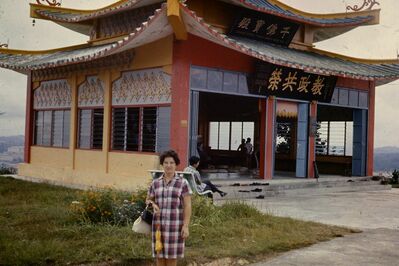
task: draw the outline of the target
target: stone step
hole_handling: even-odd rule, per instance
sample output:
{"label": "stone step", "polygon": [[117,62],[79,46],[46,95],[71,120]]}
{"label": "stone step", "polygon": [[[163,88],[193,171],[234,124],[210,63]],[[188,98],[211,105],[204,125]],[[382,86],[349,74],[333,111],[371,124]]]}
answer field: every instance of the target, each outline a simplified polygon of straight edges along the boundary
{"label": "stone step", "polygon": [[[299,182],[296,180],[292,182],[287,181],[271,183],[267,185],[260,186],[248,185],[252,183],[243,184],[240,186],[235,186],[229,185],[225,182],[220,188],[223,191],[229,193],[223,198],[221,198],[219,195],[215,194],[215,200],[220,199],[239,199],[255,198],[260,196],[267,197],[291,195],[321,194],[325,193],[338,192],[363,191],[368,191],[387,190],[391,189],[391,186],[381,185],[378,181],[374,181],[356,178],[352,179],[334,180],[323,180],[318,182],[315,180],[306,180]],[[352,180],[349,183],[348,180]]]}

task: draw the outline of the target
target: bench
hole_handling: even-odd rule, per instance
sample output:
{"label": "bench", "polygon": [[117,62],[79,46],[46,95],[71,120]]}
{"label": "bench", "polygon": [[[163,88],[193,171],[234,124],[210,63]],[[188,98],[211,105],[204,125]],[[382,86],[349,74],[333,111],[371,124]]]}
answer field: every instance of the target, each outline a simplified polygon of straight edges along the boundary
{"label": "bench", "polygon": [[[210,193],[212,194],[212,191],[210,190],[206,190],[201,192],[197,190],[197,187],[194,176],[191,172],[188,172],[176,171],[176,174],[181,177],[182,177],[187,180],[189,184],[191,189],[192,189],[193,193],[200,195],[206,195]],[[148,170],[152,177],[152,179],[156,179],[160,177],[161,177],[164,172],[163,170]]]}

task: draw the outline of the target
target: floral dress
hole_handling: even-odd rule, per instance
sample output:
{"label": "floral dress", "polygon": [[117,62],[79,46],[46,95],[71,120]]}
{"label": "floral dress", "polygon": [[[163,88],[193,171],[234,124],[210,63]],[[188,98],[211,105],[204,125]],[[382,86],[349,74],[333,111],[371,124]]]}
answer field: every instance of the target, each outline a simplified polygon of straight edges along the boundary
{"label": "floral dress", "polygon": [[[181,236],[181,232],[183,224],[184,213],[183,212],[183,197],[192,194],[191,189],[186,179],[176,176],[167,184],[163,176],[153,181],[148,192],[150,198],[154,198],[155,203],[160,207],[160,215],[154,215],[152,226],[152,252],[154,257],[169,259],[184,258],[184,248],[185,244],[184,240]],[[157,225],[160,225],[163,248],[161,252],[158,255],[155,250],[155,233]]]}

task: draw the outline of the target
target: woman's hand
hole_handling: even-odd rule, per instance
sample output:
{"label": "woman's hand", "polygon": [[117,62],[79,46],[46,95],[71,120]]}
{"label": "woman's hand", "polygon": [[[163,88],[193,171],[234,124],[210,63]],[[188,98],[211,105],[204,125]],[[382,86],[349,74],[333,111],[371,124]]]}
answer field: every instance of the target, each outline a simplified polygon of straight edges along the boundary
{"label": "woman's hand", "polygon": [[145,202],[146,205],[148,206],[152,206],[154,211],[154,214],[158,214],[160,212],[160,208],[159,207],[153,200],[147,199]]}
{"label": "woman's hand", "polygon": [[189,229],[188,225],[183,225],[181,232],[181,237],[184,239],[188,238],[189,234]]}
{"label": "woman's hand", "polygon": [[152,205],[154,212],[154,214],[159,214],[160,213],[160,209],[158,205],[153,202]]}

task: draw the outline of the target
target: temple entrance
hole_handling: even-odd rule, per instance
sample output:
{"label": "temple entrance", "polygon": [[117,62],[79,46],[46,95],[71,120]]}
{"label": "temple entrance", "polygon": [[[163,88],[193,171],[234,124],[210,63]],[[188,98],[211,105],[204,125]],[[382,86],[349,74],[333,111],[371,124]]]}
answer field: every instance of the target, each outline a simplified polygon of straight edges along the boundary
{"label": "temple entrance", "polygon": [[297,136],[298,108],[296,102],[281,101],[277,101],[276,111],[275,134],[275,175],[278,177],[295,177],[296,165],[296,157],[297,149],[296,151]]}
{"label": "temple entrance", "polygon": [[[250,174],[256,173],[259,168],[259,119],[260,119],[258,98],[205,92],[193,92],[193,106],[198,101],[198,114],[192,114],[191,118],[193,122],[197,124],[197,129],[195,129],[195,125],[191,125],[192,132],[196,130],[196,135],[192,134],[191,150],[191,154],[198,154],[201,159],[200,169],[223,173]],[[246,143],[248,139],[252,148],[251,154],[248,155],[245,148],[241,145],[243,138]],[[198,118],[196,123],[194,115]]]}

